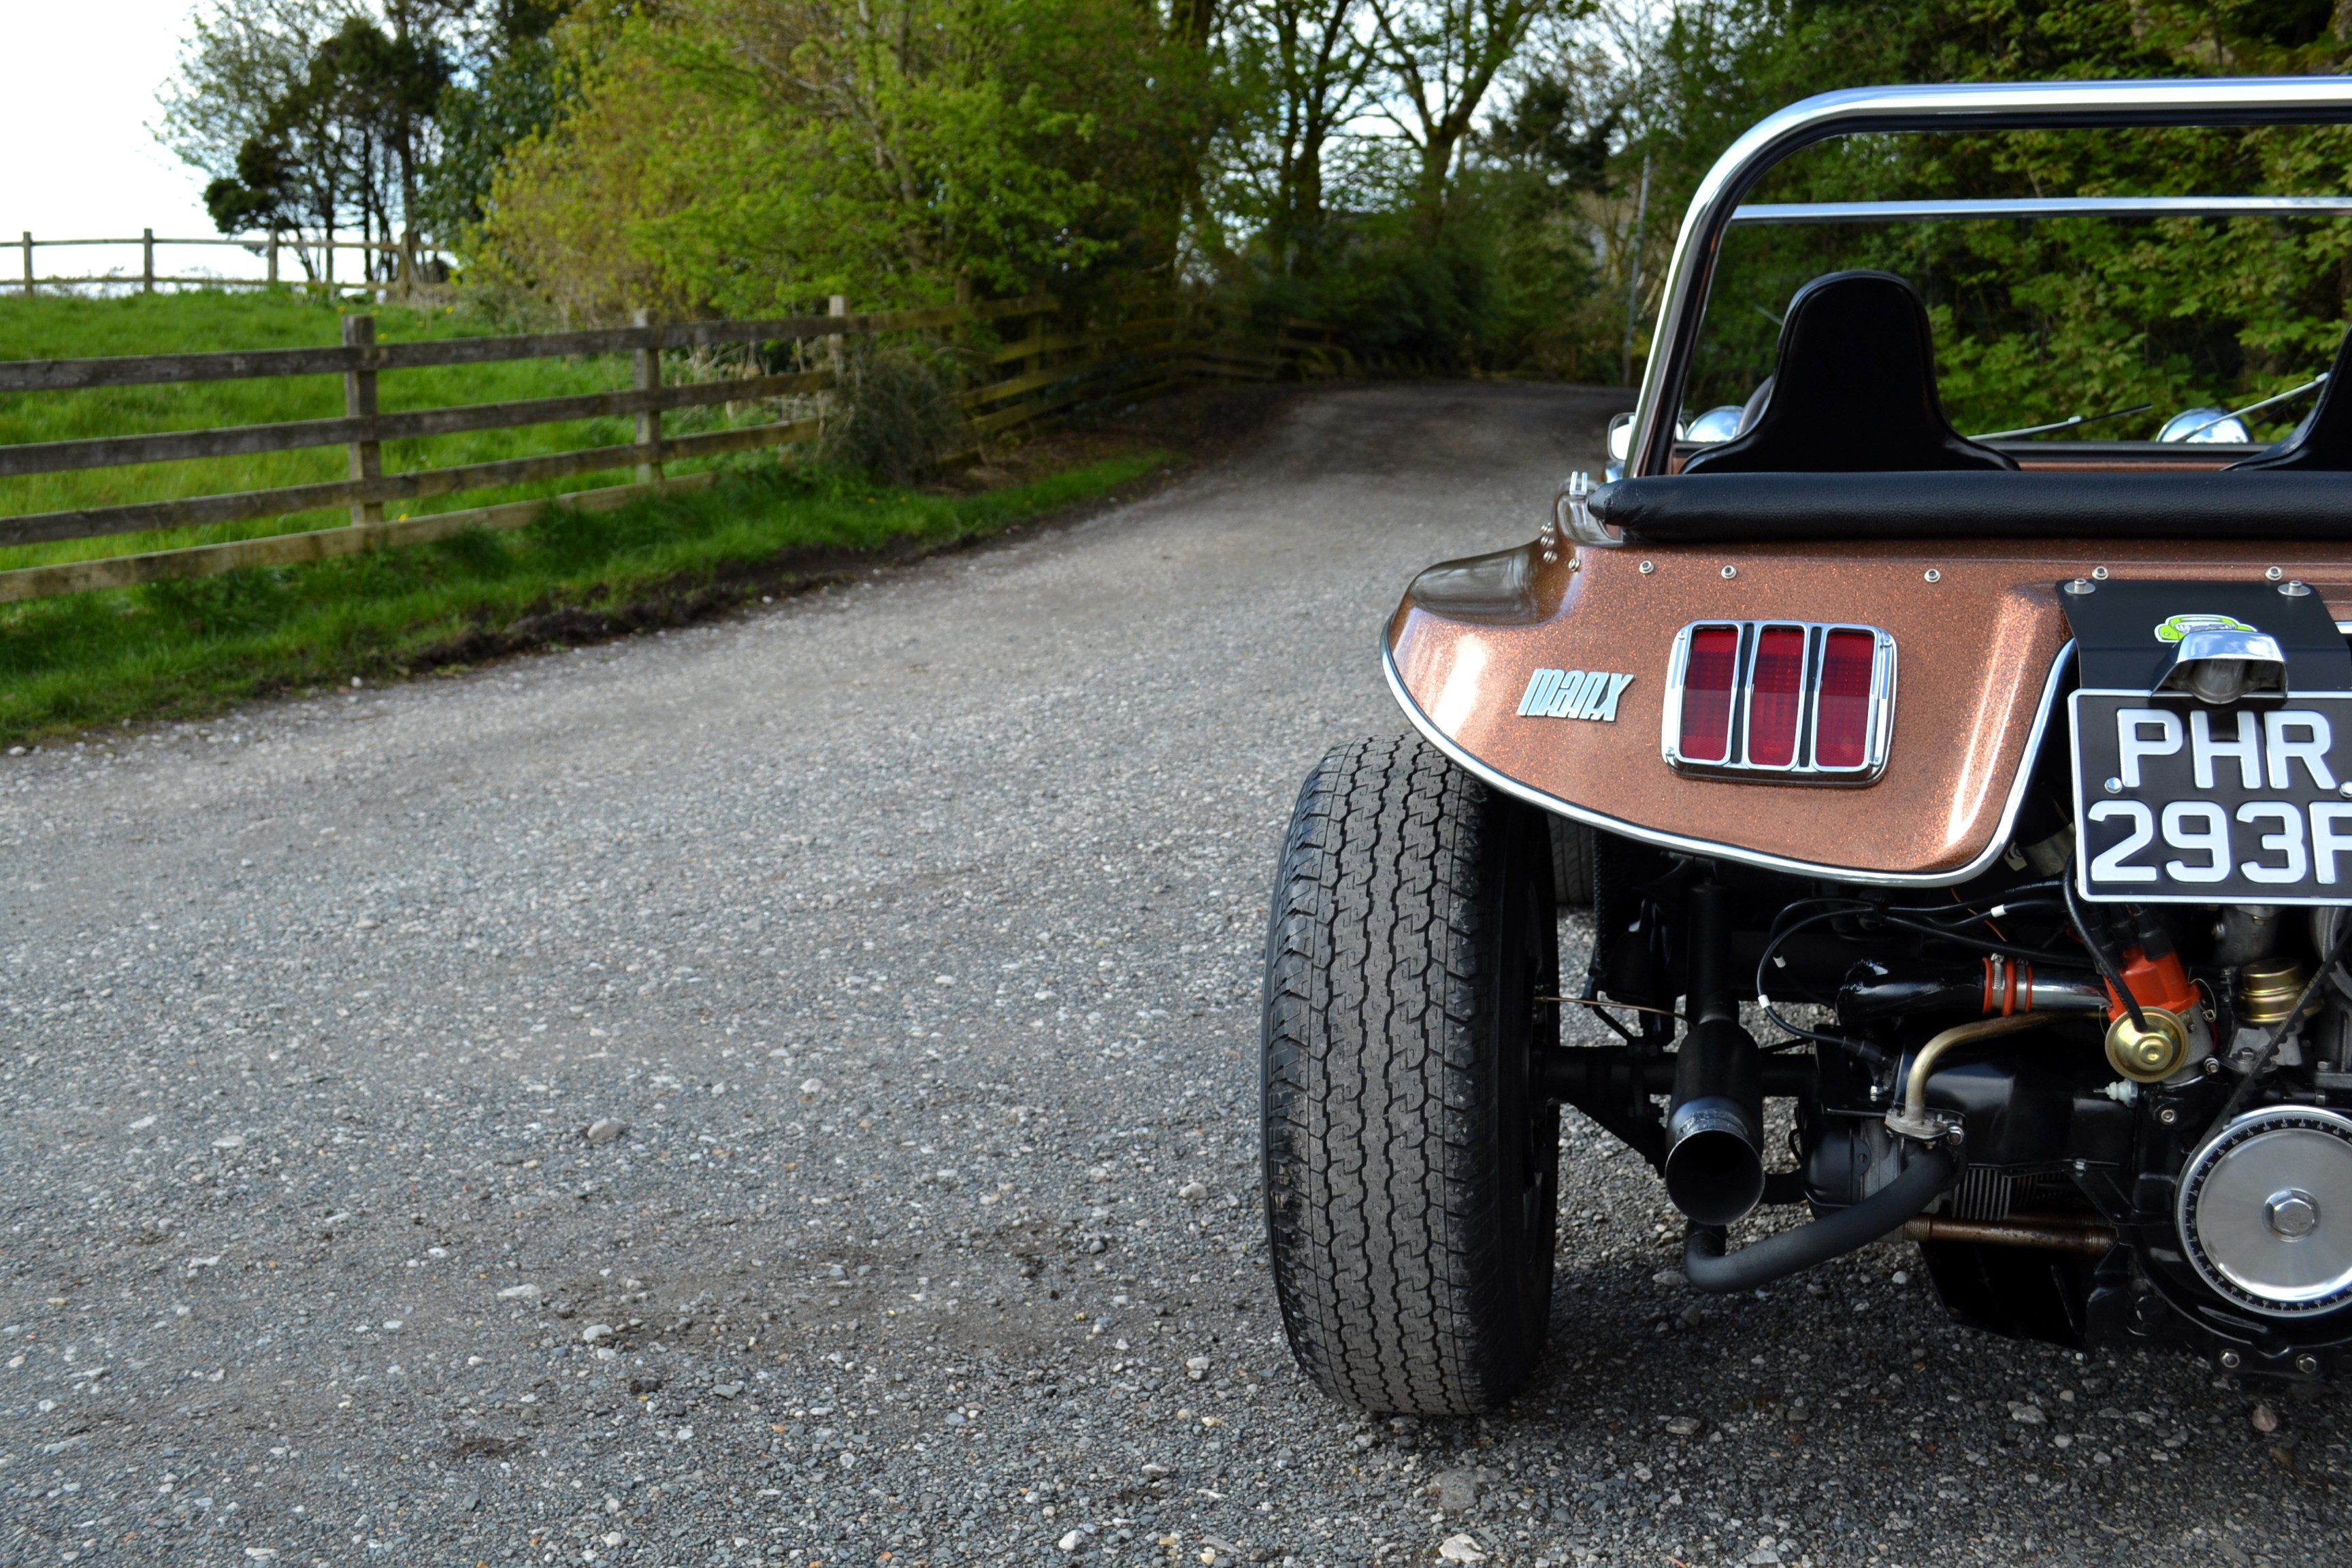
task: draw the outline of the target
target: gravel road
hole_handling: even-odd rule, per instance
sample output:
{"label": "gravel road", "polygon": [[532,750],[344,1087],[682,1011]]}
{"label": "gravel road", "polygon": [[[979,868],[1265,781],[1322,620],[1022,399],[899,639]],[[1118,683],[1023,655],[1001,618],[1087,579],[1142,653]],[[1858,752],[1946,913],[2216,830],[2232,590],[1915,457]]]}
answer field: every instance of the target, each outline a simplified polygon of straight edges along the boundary
{"label": "gravel road", "polygon": [[2188,1359],[2073,1355],[1945,1327],[1906,1248],[1885,1247],[1752,1300],[1700,1300],[1670,1273],[1678,1230],[1650,1173],[1571,1117],[1554,1350],[1531,1392],[1489,1420],[1374,1423],[1324,1401],[1292,1371],[1271,1303],[1254,1180],[1256,976],[1266,883],[1296,783],[1327,744],[1401,727],[1378,677],[1376,629],[1418,566],[1527,537],[1564,469],[1593,461],[1616,395],[1493,385],[1345,387],[1300,399],[1242,457],[1084,521],[698,628],[0,760],[0,1556],[10,1562],[945,1564],[1013,1563],[1954,1563],[2343,1562],[2341,1401],[2243,1391]]}

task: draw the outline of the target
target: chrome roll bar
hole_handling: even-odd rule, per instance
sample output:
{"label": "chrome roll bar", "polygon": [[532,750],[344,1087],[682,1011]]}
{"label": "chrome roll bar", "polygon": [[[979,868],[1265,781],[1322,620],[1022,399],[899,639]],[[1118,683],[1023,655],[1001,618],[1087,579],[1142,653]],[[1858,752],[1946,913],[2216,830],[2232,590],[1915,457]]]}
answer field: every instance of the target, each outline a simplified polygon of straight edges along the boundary
{"label": "chrome roll bar", "polygon": [[1874,201],[1827,203],[1747,204],[1734,208],[1730,226],[1950,220],[2028,219],[2075,216],[2197,217],[2280,216],[2322,217],[2352,216],[2352,196],[2113,196]]}
{"label": "chrome roll bar", "polygon": [[[1834,91],[1801,100],[1758,122],[1722,154],[1694,193],[1666,275],[1658,319],[1639,396],[1628,474],[1654,475],[1669,471],[1675,419],[1691,368],[1703,313],[1724,235],[1737,219],[1741,200],[1774,165],[1812,143],[1849,134],[2139,126],[2221,126],[2352,122],[2352,77],[2307,77],[2051,83],[1991,83],[1864,88]],[[2036,216],[2021,213],[1886,212],[1885,216]],[[1813,221],[1869,221],[1839,210]],[[2184,198],[2200,207],[2221,198]],[[1865,204],[1821,204],[1837,210]],[[1909,204],[1866,204],[1890,209]],[[1958,204],[1921,204],[1948,209]]]}

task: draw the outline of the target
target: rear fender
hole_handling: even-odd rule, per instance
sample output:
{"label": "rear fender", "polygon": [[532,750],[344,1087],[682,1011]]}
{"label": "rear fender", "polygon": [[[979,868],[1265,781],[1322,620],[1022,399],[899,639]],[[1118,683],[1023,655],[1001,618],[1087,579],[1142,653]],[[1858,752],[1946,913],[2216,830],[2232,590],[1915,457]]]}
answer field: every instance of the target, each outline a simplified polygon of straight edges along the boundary
{"label": "rear fender", "polygon": [[[1598,828],[1665,848],[1852,883],[1933,887],[1968,880],[2007,848],[2070,671],[2070,643],[2057,584],[2103,566],[2114,576],[2260,581],[2273,572],[2311,583],[2340,619],[2352,612],[2352,550],[2261,542],[1920,541],[1573,548],[1547,562],[1540,543],[1436,566],[1417,578],[1391,618],[1382,647],[1385,674],[1406,716],[1435,745],[1493,785]],[[1901,672],[1887,764],[1876,779],[1859,786],[1684,775],[1667,765],[1661,744],[1670,653],[1680,627],[1705,619],[1832,621],[1873,625],[1895,637]],[[1544,668],[1627,675],[1611,713],[1560,718],[1517,712],[1534,673]]]}

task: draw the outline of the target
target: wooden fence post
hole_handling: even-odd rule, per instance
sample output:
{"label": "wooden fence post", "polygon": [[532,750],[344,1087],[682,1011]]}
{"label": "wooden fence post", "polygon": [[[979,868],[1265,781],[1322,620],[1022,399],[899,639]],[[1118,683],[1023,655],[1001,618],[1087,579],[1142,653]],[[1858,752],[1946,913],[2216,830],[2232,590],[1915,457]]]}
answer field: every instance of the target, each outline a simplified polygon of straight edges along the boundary
{"label": "wooden fence post", "polygon": [[[661,410],[656,406],[638,412],[635,422],[635,442],[641,453],[635,474],[639,484],[660,482],[664,477],[660,458],[661,434]],[[640,393],[656,391],[661,384],[660,335],[650,310],[634,310],[631,323],[637,329],[654,329],[652,343],[634,351],[634,388]]]}
{"label": "wooden fence post", "polygon": [[[845,333],[830,334],[828,344],[828,355],[831,371],[837,379],[844,374],[845,360]],[[835,295],[829,298],[828,314],[835,317],[846,317],[849,313],[847,296]]]}
{"label": "wooden fence post", "polygon": [[22,237],[23,274],[23,291],[27,298],[33,297],[35,290],[34,239],[31,231],[23,231]]}
{"label": "wooden fence post", "polygon": [[154,290],[155,278],[153,229],[149,227],[142,230],[142,292],[152,294]]}
{"label": "wooden fence post", "polygon": [[[373,368],[346,372],[344,383],[347,418],[373,420],[378,413],[377,374]],[[352,442],[349,447],[349,478],[354,481],[377,479],[382,475],[381,446],[376,440],[369,439]],[[342,321],[342,342],[346,347],[365,348],[374,344],[374,323],[372,315],[347,316]],[[378,524],[383,521],[381,501],[354,501],[350,506],[351,523],[355,526]]]}
{"label": "wooden fence post", "polygon": [[[947,342],[970,344],[972,335],[970,330],[975,320],[974,310],[975,290],[973,282],[969,275],[959,275],[955,281],[954,300],[960,321],[942,336]],[[970,387],[972,378],[970,367],[958,363],[953,372],[953,384],[960,390]]]}
{"label": "wooden fence post", "polygon": [[279,237],[274,229],[269,236],[267,249],[267,283],[274,288],[279,282]]}

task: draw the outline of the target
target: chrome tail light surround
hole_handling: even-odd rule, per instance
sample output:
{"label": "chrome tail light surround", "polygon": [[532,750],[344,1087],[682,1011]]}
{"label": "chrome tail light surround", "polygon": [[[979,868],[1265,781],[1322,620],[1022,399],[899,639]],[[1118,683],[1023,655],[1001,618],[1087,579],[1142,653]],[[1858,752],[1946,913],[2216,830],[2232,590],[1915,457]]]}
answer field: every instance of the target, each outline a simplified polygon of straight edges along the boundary
{"label": "chrome tail light surround", "polygon": [[[1771,782],[1856,785],[1872,783],[1883,773],[1891,746],[1895,696],[1896,654],[1895,638],[1883,629],[1856,624],[1762,620],[1706,620],[1685,626],[1675,637],[1668,667],[1661,732],[1662,755],[1671,767],[1687,774]],[[1766,687],[1759,704],[1759,672]]]}

